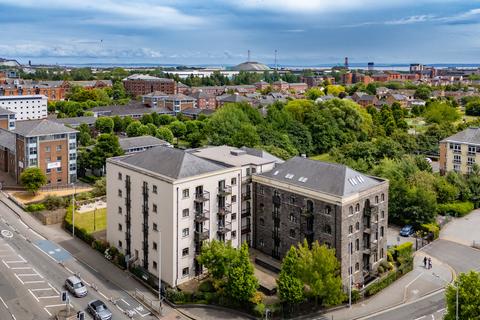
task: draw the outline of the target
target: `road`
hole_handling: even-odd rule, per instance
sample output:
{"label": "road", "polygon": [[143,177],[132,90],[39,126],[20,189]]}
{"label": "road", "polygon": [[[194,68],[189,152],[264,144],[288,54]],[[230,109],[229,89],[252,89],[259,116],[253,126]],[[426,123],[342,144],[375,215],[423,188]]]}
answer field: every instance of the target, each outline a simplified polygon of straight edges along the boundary
{"label": "road", "polygon": [[[77,272],[90,287],[88,296],[81,298],[70,298],[71,309],[86,311],[86,306],[89,301],[96,299],[104,301],[112,312],[114,319],[130,319],[124,312],[132,311],[134,319],[156,319],[142,306],[122,290],[111,283],[103,283],[96,273],[94,269],[75,260],[66,250],[54,243],[47,240],[24,224],[8,207],[0,202],[0,305],[1,319],[8,319],[5,315],[17,320],[47,319],[66,306],[60,299],[60,292],[64,291],[63,285],[66,278]],[[68,268],[62,266],[61,262],[75,266]]]}

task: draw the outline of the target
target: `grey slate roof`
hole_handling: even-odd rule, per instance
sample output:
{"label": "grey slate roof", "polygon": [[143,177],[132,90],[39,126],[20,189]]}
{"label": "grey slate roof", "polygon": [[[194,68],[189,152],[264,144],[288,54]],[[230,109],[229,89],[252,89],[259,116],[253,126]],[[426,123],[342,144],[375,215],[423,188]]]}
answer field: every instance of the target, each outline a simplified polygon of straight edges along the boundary
{"label": "grey slate roof", "polygon": [[38,120],[17,121],[15,130],[12,130],[12,132],[19,134],[23,136],[37,136],[46,135],[59,134],[74,133],[78,131],[65,126],[65,125],[46,119]]}
{"label": "grey slate roof", "polygon": [[232,102],[232,103],[243,102],[247,102],[248,100],[248,99],[240,95],[236,94],[231,94],[233,95],[221,96],[223,97],[218,97],[218,100],[225,103]]}
{"label": "grey slate roof", "polygon": [[480,127],[470,127],[465,130],[457,133],[453,135],[442,140],[442,142],[447,142],[447,141],[451,142],[466,143],[480,145]]}
{"label": "grey slate roof", "polygon": [[271,179],[328,194],[338,196],[347,196],[370,188],[380,184],[383,180],[365,175],[350,168],[344,165],[313,160],[300,157],[295,157],[279,165],[269,172],[260,174],[260,176]]}
{"label": "grey slate roof", "polygon": [[77,127],[84,123],[90,126],[94,124],[95,124],[97,118],[93,116],[87,116],[83,117],[62,118],[51,119],[52,121],[66,125],[69,125],[73,127]]}
{"label": "grey slate roof", "polygon": [[170,148],[168,147],[158,146],[140,153],[136,153],[129,155],[113,158],[112,161],[116,161],[144,169],[174,179],[180,179],[199,175],[225,169],[226,167],[219,165],[191,154],[182,150]]}
{"label": "grey slate roof", "polygon": [[13,133],[3,129],[0,129],[0,146],[4,148],[8,149],[14,152],[15,153],[16,152],[15,135]]}
{"label": "grey slate roof", "polygon": [[119,139],[119,142],[120,146],[123,150],[127,150],[133,148],[147,147],[154,146],[165,146],[170,145],[169,143],[165,141],[152,136],[146,136],[132,137]]}

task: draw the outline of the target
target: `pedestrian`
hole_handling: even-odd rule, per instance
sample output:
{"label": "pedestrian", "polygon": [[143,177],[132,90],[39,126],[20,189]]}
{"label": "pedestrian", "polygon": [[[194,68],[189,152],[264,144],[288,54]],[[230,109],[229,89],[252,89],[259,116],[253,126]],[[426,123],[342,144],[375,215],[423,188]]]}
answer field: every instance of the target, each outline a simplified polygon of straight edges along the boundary
{"label": "pedestrian", "polygon": [[432,262],[431,258],[428,258],[428,269],[431,269],[432,267]]}
{"label": "pedestrian", "polygon": [[425,256],[423,260],[424,264],[424,268],[427,268],[427,262],[428,258]]}

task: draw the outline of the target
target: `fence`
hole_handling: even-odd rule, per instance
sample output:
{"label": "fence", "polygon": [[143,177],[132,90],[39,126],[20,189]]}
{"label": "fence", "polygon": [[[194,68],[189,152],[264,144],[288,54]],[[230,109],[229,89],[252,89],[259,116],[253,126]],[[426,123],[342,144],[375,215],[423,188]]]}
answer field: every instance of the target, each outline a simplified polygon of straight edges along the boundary
{"label": "fence", "polygon": [[148,297],[142,292],[137,289],[135,289],[134,297],[139,301],[146,307],[151,311],[155,312],[158,314],[163,315],[163,308],[161,305],[160,300],[153,300]]}

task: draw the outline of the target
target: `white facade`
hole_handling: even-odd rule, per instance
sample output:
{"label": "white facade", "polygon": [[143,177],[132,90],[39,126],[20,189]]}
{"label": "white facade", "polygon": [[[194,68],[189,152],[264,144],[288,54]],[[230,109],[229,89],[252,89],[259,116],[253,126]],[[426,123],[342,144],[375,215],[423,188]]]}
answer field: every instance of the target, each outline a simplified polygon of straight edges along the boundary
{"label": "white facade", "polygon": [[28,120],[41,119],[47,118],[47,106],[48,98],[43,95],[23,95],[21,96],[0,96],[0,107],[13,112],[16,114],[16,121]]}
{"label": "white facade", "polygon": [[[130,263],[143,267],[151,274],[158,276],[160,267],[162,281],[172,286],[176,286],[195,277],[203,271],[196,264],[195,258],[203,240],[217,239],[226,241],[231,240],[234,247],[239,247],[241,237],[240,224],[241,202],[241,170],[237,168],[227,168],[185,178],[175,179],[122,162],[120,158],[107,159],[107,238],[110,244],[118,248],[122,253],[127,254],[127,242],[130,237]],[[226,206],[220,206],[220,199],[224,197]],[[220,208],[227,208],[229,203],[232,209],[224,211]],[[225,187],[219,188],[220,181],[224,181]],[[130,226],[128,229],[128,217],[130,217]],[[199,188],[203,188],[203,192],[199,192]],[[201,219],[202,216],[209,219]]]}

